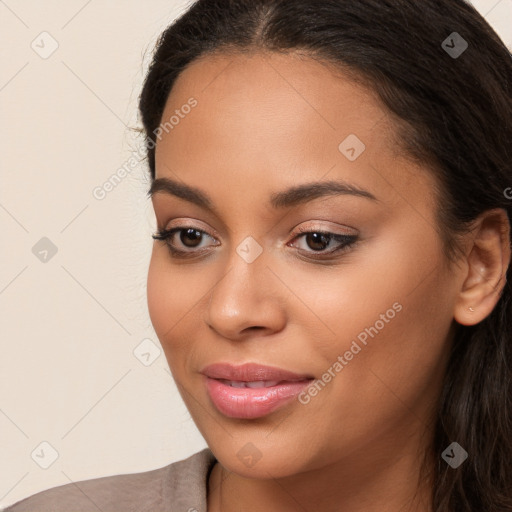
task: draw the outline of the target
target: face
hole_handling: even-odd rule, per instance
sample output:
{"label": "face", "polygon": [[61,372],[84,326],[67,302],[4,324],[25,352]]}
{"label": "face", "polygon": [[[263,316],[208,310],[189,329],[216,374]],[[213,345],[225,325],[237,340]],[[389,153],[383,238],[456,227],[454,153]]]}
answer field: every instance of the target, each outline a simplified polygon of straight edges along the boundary
{"label": "face", "polygon": [[[322,63],[296,55],[218,55],[196,61],[181,74],[168,98],[162,122],[171,120],[156,146],[156,186],[152,198],[158,229],[175,231],[164,241],[155,239],[148,277],[148,303],[150,315],[178,388],[199,430],[222,465],[241,475],[254,477],[287,476],[345,461],[355,465],[386,463],[412,453],[429,425],[440,388],[452,332],[457,286],[444,258],[435,218],[434,178],[430,171],[397,155],[393,121],[373,94]],[[254,363],[255,372],[204,375],[215,362],[235,366]],[[295,374],[267,373],[257,367],[268,366]],[[241,381],[259,381],[264,388],[248,389]]]}

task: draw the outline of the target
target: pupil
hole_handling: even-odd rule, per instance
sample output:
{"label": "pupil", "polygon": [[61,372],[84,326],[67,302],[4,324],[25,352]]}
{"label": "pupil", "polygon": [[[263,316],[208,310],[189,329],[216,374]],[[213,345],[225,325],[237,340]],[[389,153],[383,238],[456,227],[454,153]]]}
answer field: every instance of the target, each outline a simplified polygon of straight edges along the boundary
{"label": "pupil", "polygon": [[[308,245],[314,250],[321,250],[325,249],[324,245],[327,246],[329,242],[330,238],[330,236],[322,233],[309,233],[307,236]],[[315,247],[315,243],[316,245],[320,244],[322,246],[318,247]],[[308,243],[312,240],[312,244]]]}
{"label": "pupil", "polygon": [[200,243],[201,233],[201,232],[192,228],[189,228],[181,232],[180,239],[185,246],[194,247],[198,244],[193,244],[191,245],[186,242],[188,236],[188,241],[192,240],[199,241]]}

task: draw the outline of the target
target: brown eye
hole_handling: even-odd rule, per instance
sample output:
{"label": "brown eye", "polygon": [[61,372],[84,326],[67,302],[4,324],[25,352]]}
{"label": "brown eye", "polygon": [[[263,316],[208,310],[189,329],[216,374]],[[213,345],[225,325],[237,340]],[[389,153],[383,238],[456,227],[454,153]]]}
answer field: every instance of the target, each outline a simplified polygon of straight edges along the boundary
{"label": "brown eye", "polygon": [[300,242],[292,245],[298,248],[301,253],[309,255],[310,257],[318,259],[322,257],[328,257],[337,253],[341,254],[345,251],[347,251],[358,241],[358,235],[346,234],[339,234],[326,231],[303,228],[299,228],[299,235],[294,238]]}
{"label": "brown eye", "polygon": [[[213,237],[204,231],[193,227],[182,226],[166,230],[167,229],[159,229],[157,233],[152,237],[156,240],[160,240],[165,242],[172,256],[177,258],[182,257],[182,258],[191,257],[206,250],[208,246],[200,245],[209,238],[215,240]],[[179,233],[179,237],[175,236]]]}
{"label": "brown eye", "polygon": [[180,230],[180,235],[179,237],[181,242],[187,247],[195,248],[201,242],[202,236],[202,232],[193,228],[189,228],[184,230]]}
{"label": "brown eye", "polygon": [[314,232],[310,232],[305,235],[305,240],[310,248],[316,251],[321,251],[326,249],[331,239],[330,235],[324,233]]}
{"label": "brown eye", "polygon": [[[299,229],[299,235],[294,238],[302,242],[303,247],[292,245],[290,246],[297,247],[300,253],[307,254],[314,259],[326,257],[349,250],[359,240],[357,235],[340,234],[317,230],[311,230]],[[209,238],[215,242],[215,238],[204,231],[193,227],[182,226],[173,228],[168,230],[160,229],[157,234],[153,235],[153,239],[165,241],[172,256],[178,258],[182,258],[198,256],[204,254],[208,250],[208,246],[201,247],[202,243]],[[211,247],[220,245],[218,242]],[[174,236],[179,233],[179,237]]]}

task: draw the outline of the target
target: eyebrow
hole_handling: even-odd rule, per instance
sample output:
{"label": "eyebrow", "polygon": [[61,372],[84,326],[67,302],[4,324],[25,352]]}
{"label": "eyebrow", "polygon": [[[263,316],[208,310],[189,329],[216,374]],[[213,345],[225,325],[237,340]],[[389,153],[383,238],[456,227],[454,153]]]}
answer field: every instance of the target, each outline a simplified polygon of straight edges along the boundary
{"label": "eyebrow", "polygon": [[[282,191],[272,194],[269,202],[272,208],[277,209],[289,208],[322,197],[342,195],[348,195],[362,197],[375,201],[379,200],[371,193],[344,181],[331,181],[321,181],[306,183],[294,186]],[[151,197],[158,193],[163,193],[175,196],[217,214],[216,209],[212,200],[206,193],[195,187],[178,182],[166,177],[162,177],[153,180],[147,195]]]}

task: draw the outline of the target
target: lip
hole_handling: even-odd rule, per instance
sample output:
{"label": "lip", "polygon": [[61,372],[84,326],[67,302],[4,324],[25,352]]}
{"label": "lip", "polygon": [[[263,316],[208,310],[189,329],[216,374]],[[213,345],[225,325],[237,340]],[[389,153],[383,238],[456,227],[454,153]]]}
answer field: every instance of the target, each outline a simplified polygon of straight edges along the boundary
{"label": "lip", "polygon": [[236,365],[225,362],[208,365],[201,370],[201,373],[212,379],[219,379],[248,382],[253,381],[294,381],[314,378],[312,375],[304,374],[298,374],[281,368],[253,363],[247,363],[240,365]]}
{"label": "lip", "polygon": [[[294,399],[313,380],[313,376],[306,374],[299,374],[281,368],[251,363],[236,365],[228,363],[217,363],[207,366],[200,371],[205,377],[205,385],[209,396],[215,407],[224,415],[232,418],[251,419],[264,416],[284,406]],[[255,388],[245,387],[232,387],[228,381],[235,381],[239,385],[246,386],[242,383],[264,381],[268,386]]]}

